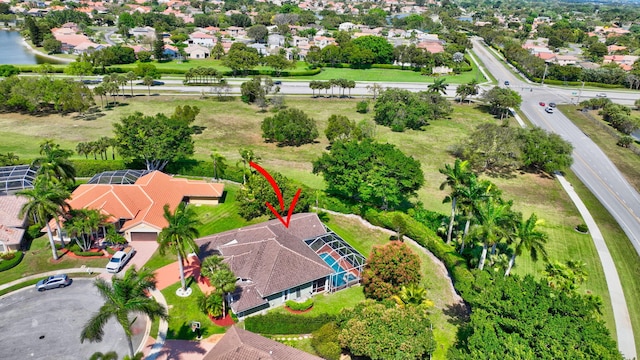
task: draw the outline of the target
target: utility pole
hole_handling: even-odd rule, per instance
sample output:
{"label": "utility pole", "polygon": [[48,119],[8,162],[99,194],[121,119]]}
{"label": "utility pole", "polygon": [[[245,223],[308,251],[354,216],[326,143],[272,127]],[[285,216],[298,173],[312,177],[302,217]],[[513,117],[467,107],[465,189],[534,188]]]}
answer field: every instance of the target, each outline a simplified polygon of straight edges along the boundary
{"label": "utility pole", "polygon": [[543,75],[542,82],[541,80],[541,85],[544,85],[544,81],[546,77],[548,67],[548,63],[546,61],[545,63],[545,69]]}
{"label": "utility pole", "polygon": [[580,100],[582,91],[584,87],[585,82],[583,80],[582,82],[582,86],[580,90],[579,91],[577,102],[578,106],[580,104]]}

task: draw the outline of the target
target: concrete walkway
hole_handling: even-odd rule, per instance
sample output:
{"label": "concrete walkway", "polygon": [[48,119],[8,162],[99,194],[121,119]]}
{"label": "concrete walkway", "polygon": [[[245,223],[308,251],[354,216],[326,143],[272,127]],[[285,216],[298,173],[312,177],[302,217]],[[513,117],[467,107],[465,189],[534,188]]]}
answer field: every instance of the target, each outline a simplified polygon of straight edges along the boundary
{"label": "concrete walkway", "polygon": [[589,232],[594,243],[602,265],[610,297],[613,310],[617,336],[618,348],[623,355],[629,359],[635,359],[637,356],[635,345],[635,341],[630,316],[621,283],[613,260],[602,235],[596,223],[586,207],[575,191],[572,185],[560,174],[555,174],[559,181],[579,211],[586,225],[588,226]]}

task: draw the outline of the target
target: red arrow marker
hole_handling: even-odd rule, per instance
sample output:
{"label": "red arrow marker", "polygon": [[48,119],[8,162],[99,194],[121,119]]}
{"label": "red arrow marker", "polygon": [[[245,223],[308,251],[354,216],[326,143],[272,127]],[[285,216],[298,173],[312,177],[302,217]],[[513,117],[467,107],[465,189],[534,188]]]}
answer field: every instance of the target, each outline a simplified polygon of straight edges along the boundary
{"label": "red arrow marker", "polygon": [[[273,178],[267,171],[255,163],[250,161],[250,166],[252,167],[262,174],[270,184],[274,190],[278,198],[280,209],[280,211],[284,211],[285,207],[283,196],[281,191],[275,180]],[[301,192],[301,189],[299,188],[296,193],[288,210],[286,221],[277,210],[267,201],[266,205],[287,229],[289,227],[290,221],[292,214]]]}

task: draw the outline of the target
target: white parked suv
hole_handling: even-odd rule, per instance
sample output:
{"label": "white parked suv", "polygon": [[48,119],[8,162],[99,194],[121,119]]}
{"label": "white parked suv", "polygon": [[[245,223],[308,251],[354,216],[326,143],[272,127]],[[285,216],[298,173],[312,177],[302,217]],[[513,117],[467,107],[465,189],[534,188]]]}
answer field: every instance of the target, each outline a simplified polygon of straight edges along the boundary
{"label": "white parked suv", "polygon": [[109,262],[106,266],[107,271],[111,273],[115,273],[119,272],[134,255],[136,251],[134,248],[129,246],[122,250],[116,252],[112,257]]}

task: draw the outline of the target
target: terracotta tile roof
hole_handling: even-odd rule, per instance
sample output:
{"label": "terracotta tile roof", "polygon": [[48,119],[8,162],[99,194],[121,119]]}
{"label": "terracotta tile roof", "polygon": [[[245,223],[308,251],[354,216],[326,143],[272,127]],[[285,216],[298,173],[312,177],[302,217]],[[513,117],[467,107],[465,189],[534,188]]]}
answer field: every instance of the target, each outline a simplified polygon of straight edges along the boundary
{"label": "terracotta tile roof", "polygon": [[223,184],[203,182],[172,177],[159,171],[154,171],[138,179],[134,185],[86,184],[80,185],[72,194],[69,203],[72,208],[87,208],[98,209],[112,218],[126,220],[121,230],[124,231],[139,224],[144,223],[160,230],[167,225],[166,221],[163,216],[163,208],[165,204],[169,204],[170,209],[174,210],[184,197],[207,197],[218,198],[222,196],[224,188]]}
{"label": "terracotta tile roof", "polygon": [[320,358],[302,351],[285,345],[278,342],[239,328],[234,324],[210,351],[204,356],[203,360],[306,360],[322,360]]}
{"label": "terracotta tile roof", "polygon": [[29,200],[26,198],[21,196],[11,195],[0,196],[0,241],[10,246],[20,244],[25,231],[23,228],[25,218],[20,219],[18,215],[22,206]]}

